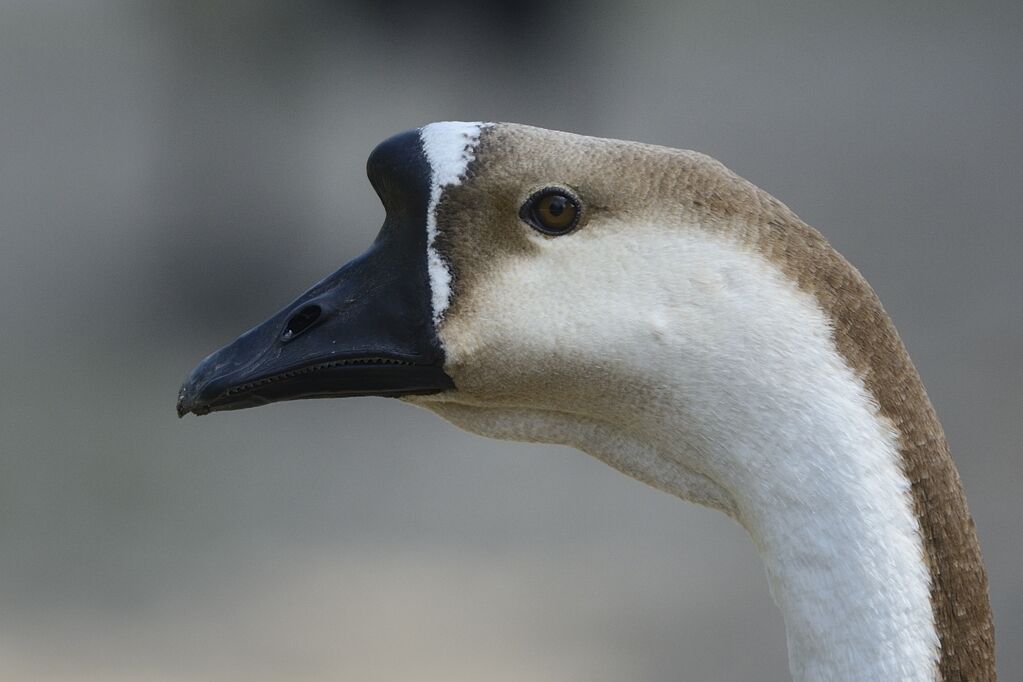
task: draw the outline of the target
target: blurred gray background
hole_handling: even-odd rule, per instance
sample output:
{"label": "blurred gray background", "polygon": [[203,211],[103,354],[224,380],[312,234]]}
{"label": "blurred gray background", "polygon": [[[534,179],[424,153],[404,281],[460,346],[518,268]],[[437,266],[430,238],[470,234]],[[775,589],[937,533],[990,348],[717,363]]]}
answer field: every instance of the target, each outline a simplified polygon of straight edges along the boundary
{"label": "blurred gray background", "polygon": [[1023,680],[1023,457],[1023,304],[1019,275],[1023,252],[1023,11],[1019,2],[661,2],[643,7],[623,2],[336,2],[4,0],[0,3],[0,618],[0,679],[12,680],[782,680],[788,677],[783,627],[751,543],[727,518],[649,489],[572,450],[487,441],[461,432],[417,408],[382,399],[303,402],[180,421],[173,415],[177,386],[196,360],[270,314],[369,244],[384,214],[364,176],[364,159],[379,139],[433,120],[504,120],[706,151],[780,198],[821,231],[872,281],[903,334],[947,430],[971,502],[990,573],[1002,680]]}

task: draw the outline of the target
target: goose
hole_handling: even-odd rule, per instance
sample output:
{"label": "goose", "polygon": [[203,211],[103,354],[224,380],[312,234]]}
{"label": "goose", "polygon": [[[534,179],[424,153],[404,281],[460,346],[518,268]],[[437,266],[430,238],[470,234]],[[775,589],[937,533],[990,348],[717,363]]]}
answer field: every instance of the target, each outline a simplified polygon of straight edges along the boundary
{"label": "goose", "polygon": [[772,596],[784,617],[791,674],[795,680],[995,680],[994,643],[985,569],[962,487],[935,411],[890,319],[861,274],[781,202],[702,153],[502,123],[441,122],[396,135],[378,145],[367,160],[368,178],[387,210],[383,226],[369,250],[317,284],[276,315],[200,362],[178,393],[178,416],[251,407],[284,400],[367,395],[399,397],[472,432],[493,438],[570,445],[655,488],[726,513],[747,530],[763,562]]}

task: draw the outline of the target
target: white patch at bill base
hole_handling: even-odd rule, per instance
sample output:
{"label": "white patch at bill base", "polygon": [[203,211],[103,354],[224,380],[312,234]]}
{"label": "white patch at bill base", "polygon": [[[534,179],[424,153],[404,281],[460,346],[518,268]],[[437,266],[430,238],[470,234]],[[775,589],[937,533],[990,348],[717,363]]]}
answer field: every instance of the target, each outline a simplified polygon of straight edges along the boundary
{"label": "white patch at bill base", "polygon": [[461,184],[469,165],[474,158],[475,150],[481,132],[488,124],[477,122],[438,122],[426,125],[419,131],[423,149],[431,169],[431,187],[426,219],[428,269],[431,291],[431,301],[434,325],[438,324],[450,302],[451,292],[451,274],[449,266],[435,249],[437,230],[436,209],[445,187]]}

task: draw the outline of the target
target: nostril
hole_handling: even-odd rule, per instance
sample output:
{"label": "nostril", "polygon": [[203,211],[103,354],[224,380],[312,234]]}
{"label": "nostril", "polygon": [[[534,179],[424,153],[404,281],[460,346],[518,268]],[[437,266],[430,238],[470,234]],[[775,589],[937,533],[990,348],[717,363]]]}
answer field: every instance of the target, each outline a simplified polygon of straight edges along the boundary
{"label": "nostril", "polygon": [[321,315],[322,311],[319,305],[312,304],[303,307],[289,319],[281,335],[281,341],[286,342],[291,340],[315,324]]}

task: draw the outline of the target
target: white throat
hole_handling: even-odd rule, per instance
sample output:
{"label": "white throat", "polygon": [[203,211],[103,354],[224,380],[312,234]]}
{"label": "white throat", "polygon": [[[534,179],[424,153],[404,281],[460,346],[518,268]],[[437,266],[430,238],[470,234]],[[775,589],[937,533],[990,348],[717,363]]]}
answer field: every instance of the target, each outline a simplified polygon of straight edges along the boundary
{"label": "white throat", "polygon": [[[874,400],[837,350],[828,319],[815,300],[760,255],[701,230],[632,225],[628,241],[593,229],[585,239],[544,241],[544,258],[515,260],[477,291],[473,319],[448,319],[440,331],[454,372],[512,357],[556,362],[563,347],[587,362],[620,370],[621,376],[568,385],[583,369],[566,372],[552,401],[474,394],[472,377],[453,374],[460,392],[412,399],[466,429],[496,438],[568,444],[580,448],[633,476],[679,496],[723,509],[747,528],[764,561],[772,594],[785,617],[792,673],[797,680],[934,680],[939,648],[919,525],[913,511],[908,481],[901,469],[897,433],[879,414]],[[545,291],[550,287],[562,294],[555,300],[507,302],[507,292]],[[610,276],[600,264],[611,262],[638,275],[626,282]],[[554,287],[547,286],[553,271],[564,277]]]}

